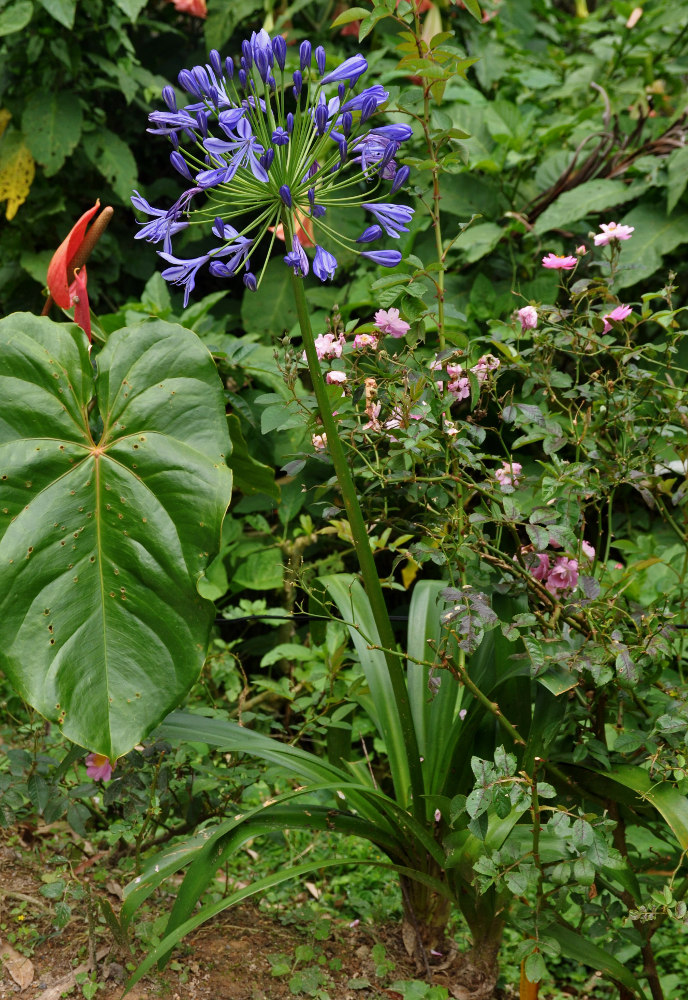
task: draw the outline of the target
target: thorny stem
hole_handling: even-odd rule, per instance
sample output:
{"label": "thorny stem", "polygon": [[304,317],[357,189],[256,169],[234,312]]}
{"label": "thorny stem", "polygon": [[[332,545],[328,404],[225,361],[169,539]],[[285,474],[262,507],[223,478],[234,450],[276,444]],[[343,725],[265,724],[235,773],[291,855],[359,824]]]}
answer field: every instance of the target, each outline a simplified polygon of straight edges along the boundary
{"label": "thorny stem", "polygon": [[[315,345],[302,278],[292,275],[292,287],[308,364],[319,412],[344,504],[365,589],[384,652],[405,745],[411,788],[413,813],[418,818],[424,818],[425,806],[423,796],[424,792],[417,739],[412,717],[404,673],[400,658],[391,651],[397,647],[361,509],[335,419],[332,413]],[[405,797],[405,789],[398,789],[397,793],[401,802]]]}

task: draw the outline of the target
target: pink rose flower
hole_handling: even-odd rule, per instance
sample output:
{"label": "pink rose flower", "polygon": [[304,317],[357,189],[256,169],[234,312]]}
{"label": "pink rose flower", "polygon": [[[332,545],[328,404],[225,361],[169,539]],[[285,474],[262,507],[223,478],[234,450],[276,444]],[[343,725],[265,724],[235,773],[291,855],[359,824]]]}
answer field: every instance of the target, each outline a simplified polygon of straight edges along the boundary
{"label": "pink rose flower", "polygon": [[546,578],[550,571],[550,561],[549,556],[545,553],[539,553],[531,552],[525,554],[524,558],[525,564],[533,577],[542,583]]}
{"label": "pink rose flower", "polygon": [[554,269],[571,270],[577,265],[577,258],[574,256],[558,256],[551,252],[547,256],[542,259],[542,263],[545,268]]}
{"label": "pink rose flower", "polygon": [[581,544],[581,550],[582,554],[588,561],[593,562],[595,558],[596,553],[595,549],[591,544],[584,540],[583,540]]}
{"label": "pink rose flower", "polygon": [[522,331],[524,332],[529,329],[533,329],[537,327],[538,319],[538,314],[536,309],[532,306],[525,306],[518,310],[517,315],[522,327]]}
{"label": "pink rose flower", "polygon": [[326,375],[326,382],[329,384],[333,384],[344,385],[347,381],[347,377],[344,372],[336,370],[330,370]]}
{"label": "pink rose flower", "polygon": [[610,321],[619,322],[628,317],[633,312],[632,307],[624,305],[619,305],[609,313],[603,316],[604,324],[603,333],[609,332],[612,328]]}
{"label": "pink rose flower", "polygon": [[611,240],[615,239],[620,241],[630,239],[635,227],[623,225],[619,225],[613,221],[608,224],[601,224],[599,228],[603,231],[594,236],[594,242],[595,246],[604,246],[610,243]]}
{"label": "pink rose flower", "polygon": [[570,590],[577,586],[578,580],[578,560],[561,556],[556,559],[554,564],[548,575],[547,581],[545,585],[547,590],[552,594],[556,595],[558,591]]}
{"label": "pink rose flower", "polygon": [[316,451],[325,451],[327,444],[327,438],[325,433],[321,434],[312,434],[312,445]]}
{"label": "pink rose flower", "polygon": [[95,781],[110,781],[115,765],[111,763],[107,756],[94,753],[89,753],[86,758],[86,771],[88,776]]}
{"label": "pink rose flower", "polygon": [[[341,334],[338,339],[333,333],[320,334],[315,340],[315,346],[317,355],[319,360],[327,360],[341,357],[345,340]],[[302,360],[306,360],[305,351],[302,356]]]}
{"label": "pink rose flower", "polygon": [[168,0],[168,2],[172,2],[176,11],[190,14],[200,18],[206,18],[207,14],[206,0]]}
{"label": "pink rose flower", "polygon": [[378,310],[375,314],[375,325],[382,333],[387,334],[395,338],[400,338],[404,336],[410,328],[410,324],[400,318],[399,310],[395,307],[388,310]]}
{"label": "pink rose flower", "polygon": [[367,348],[376,349],[378,345],[378,338],[371,334],[364,333],[355,335],[353,342],[353,349],[365,349]]}
{"label": "pink rose flower", "polygon": [[494,474],[502,489],[509,488],[514,488],[518,486],[519,480],[522,470],[522,465],[517,462],[503,462],[501,469],[496,470]]}

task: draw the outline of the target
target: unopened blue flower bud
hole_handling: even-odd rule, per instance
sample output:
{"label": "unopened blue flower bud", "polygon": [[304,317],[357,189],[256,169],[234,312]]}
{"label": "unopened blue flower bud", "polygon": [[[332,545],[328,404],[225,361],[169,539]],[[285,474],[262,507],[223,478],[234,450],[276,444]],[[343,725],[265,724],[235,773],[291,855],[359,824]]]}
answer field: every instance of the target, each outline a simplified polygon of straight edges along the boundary
{"label": "unopened blue flower bud", "polygon": [[259,162],[263,168],[267,171],[270,167],[274,159],[274,149],[270,148],[263,154],[258,158]]}
{"label": "unopened blue flower bud", "polygon": [[350,135],[353,123],[353,115],[349,112],[345,112],[342,116],[342,128],[345,136],[347,137]]}
{"label": "unopened blue flower bud", "polygon": [[241,45],[242,53],[244,59],[246,64],[247,69],[251,69],[253,62],[253,55],[250,43],[248,40],[244,40]]}
{"label": "unopened blue flower bud", "polygon": [[181,87],[188,92],[198,97],[202,97],[202,93],[197,81],[192,73],[187,69],[182,69],[178,75],[178,80]]}
{"label": "unopened blue flower bud", "polygon": [[176,151],[179,147],[179,142],[177,134],[172,131],[169,135],[169,139],[171,144]]}
{"label": "unopened blue flower bud", "polygon": [[257,287],[257,281],[255,275],[252,273],[247,271],[243,276],[243,282],[246,288],[251,291],[256,291]]}
{"label": "unopened blue flower bud", "polygon": [[410,175],[410,168],[403,164],[397,171],[390,190],[390,194],[396,193],[407,181]]}
{"label": "unopened blue flower bud", "polygon": [[346,85],[343,83],[338,84],[338,95],[340,102],[343,101],[346,95],[347,89]]}
{"label": "unopened blue flower bud", "polygon": [[326,54],[325,50],[323,46],[318,46],[315,50],[315,58],[319,73],[322,75],[324,74],[326,65]]}
{"label": "unopened blue flower bud", "polygon": [[242,89],[246,90],[247,78],[246,72],[242,67],[238,73],[239,84]]}
{"label": "unopened blue flower bud", "polygon": [[290,189],[288,185],[282,185],[279,189],[279,193],[282,200],[285,205],[290,208],[292,207],[292,198]]}
{"label": "unopened blue flower bud", "polygon": [[344,164],[347,158],[348,152],[348,145],[346,140],[342,140],[339,144],[339,153],[341,164]]}
{"label": "unopened blue flower bud", "polygon": [[360,119],[360,123],[363,124],[376,110],[377,106],[377,102],[373,96],[366,98],[361,108]]}
{"label": "unopened blue flower bud", "polygon": [[212,49],[209,54],[209,60],[212,68],[217,77],[222,76],[222,63],[220,54],[216,49]]}
{"label": "unopened blue flower bud", "polygon": [[178,151],[173,151],[170,155],[170,161],[175,169],[184,177],[189,180],[193,180],[187,164],[182,155]]}
{"label": "unopened blue flower bud", "polygon": [[378,170],[381,174],[384,169],[393,159],[400,147],[400,144],[395,142],[390,142],[387,146],[378,164]]}
{"label": "unopened blue flower bud", "polygon": [[293,113],[289,112],[286,117],[287,132],[291,135],[293,131],[294,125],[294,118]]}
{"label": "unopened blue flower bud", "polygon": [[208,75],[204,67],[200,66],[195,66],[192,71],[200,87],[203,94],[209,90],[210,82]]}
{"label": "unopened blue flower bud", "polygon": [[177,105],[176,96],[174,90],[171,86],[168,85],[162,88],[162,97],[169,110],[173,112],[177,112]]}
{"label": "unopened blue flower bud", "polygon": [[283,71],[285,67],[287,48],[286,41],[282,35],[277,35],[272,41],[272,47],[275,59],[281,71]]}
{"label": "unopened blue flower bud", "polygon": [[300,61],[300,67],[302,71],[311,66],[311,55],[312,49],[310,41],[304,40],[301,44],[299,49]]}
{"label": "unopened blue flower bud", "polygon": [[302,74],[299,70],[295,70],[293,74],[293,90],[295,98],[299,97],[301,93],[303,83],[303,79]]}
{"label": "unopened blue flower bud", "polygon": [[258,49],[255,53],[255,65],[262,80],[266,83],[269,72],[269,67],[266,54],[262,49]]}
{"label": "unopened blue flower bud", "polygon": [[367,243],[372,242],[378,239],[383,235],[383,231],[381,225],[372,225],[366,229],[356,241],[358,243]]}
{"label": "unopened blue flower bud", "polygon": [[327,128],[328,118],[328,109],[326,104],[319,104],[315,110],[314,115],[316,127],[319,135],[323,135]]}
{"label": "unopened blue flower bud", "polygon": [[233,77],[234,71],[234,63],[232,57],[226,57],[225,62],[225,74],[230,81]]}
{"label": "unopened blue flower bud", "polygon": [[208,133],[208,113],[200,109],[196,113],[196,118],[198,122],[199,129],[203,137],[207,139]]}
{"label": "unopened blue flower bud", "polygon": [[209,89],[209,96],[212,104],[217,108],[219,104],[219,94],[217,88],[212,84]]}
{"label": "unopened blue flower bud", "polygon": [[276,81],[273,75],[269,73],[267,80],[267,85],[270,90],[275,91],[276,89]]}
{"label": "unopened blue flower bud", "polygon": [[326,212],[326,207],[319,205],[315,205],[311,212],[312,217],[319,218],[323,216]]}
{"label": "unopened blue flower bud", "polygon": [[402,255],[399,251],[391,250],[382,250],[378,251],[363,251],[360,255],[382,266],[389,267],[397,266],[402,261]]}

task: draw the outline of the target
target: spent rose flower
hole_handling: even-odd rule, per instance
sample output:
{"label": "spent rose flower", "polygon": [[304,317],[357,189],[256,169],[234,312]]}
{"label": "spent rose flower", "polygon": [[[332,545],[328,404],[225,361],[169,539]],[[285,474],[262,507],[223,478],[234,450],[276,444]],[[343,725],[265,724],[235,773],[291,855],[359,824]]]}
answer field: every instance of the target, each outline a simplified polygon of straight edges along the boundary
{"label": "spent rose flower", "polygon": [[613,221],[608,224],[600,224],[601,233],[595,234],[594,239],[595,246],[605,246],[615,239],[620,241],[630,239],[635,227],[620,225]]}
{"label": "spent rose flower", "polygon": [[471,372],[475,375],[479,383],[483,383],[487,378],[489,374],[497,370],[500,366],[500,360],[492,355],[488,354],[479,358],[476,364],[471,368]]}
{"label": "spent rose flower", "polygon": [[494,474],[502,489],[514,488],[518,486],[520,477],[522,472],[522,465],[517,462],[503,462],[501,469],[496,470]]}
{"label": "spent rose flower", "polygon": [[537,310],[531,305],[523,307],[516,312],[522,328],[523,333],[524,332],[529,329],[533,329],[537,327],[538,319],[538,315]]}
{"label": "spent rose flower", "polygon": [[546,257],[542,258],[542,265],[546,268],[552,269],[571,270],[577,265],[577,258],[574,256],[560,256],[550,252]]}
{"label": "spent rose flower", "polygon": [[347,381],[347,377],[344,372],[336,370],[330,370],[326,375],[326,383],[331,384],[344,385]]}
{"label": "spent rose flower", "polygon": [[609,313],[603,316],[604,324],[603,333],[609,332],[612,328],[610,321],[619,322],[628,317],[632,312],[632,307],[621,304]]}
{"label": "spent rose flower", "polygon": [[595,558],[596,552],[595,548],[589,543],[584,539],[581,544],[581,550],[582,554],[585,558],[591,562],[593,562]]}
{"label": "spent rose flower", "polygon": [[572,590],[578,584],[578,560],[562,556],[556,559],[552,568],[549,573],[545,584],[546,588],[551,594],[556,595],[558,591]]}
{"label": "spent rose flower", "polygon": [[92,780],[99,781],[110,781],[115,765],[111,763],[107,756],[94,753],[89,753],[86,758],[86,770],[87,774]]}
{"label": "spent rose flower", "polygon": [[375,326],[383,333],[391,336],[395,338],[400,338],[404,336],[410,328],[410,324],[400,318],[399,310],[395,307],[388,310],[378,310],[375,314]]}

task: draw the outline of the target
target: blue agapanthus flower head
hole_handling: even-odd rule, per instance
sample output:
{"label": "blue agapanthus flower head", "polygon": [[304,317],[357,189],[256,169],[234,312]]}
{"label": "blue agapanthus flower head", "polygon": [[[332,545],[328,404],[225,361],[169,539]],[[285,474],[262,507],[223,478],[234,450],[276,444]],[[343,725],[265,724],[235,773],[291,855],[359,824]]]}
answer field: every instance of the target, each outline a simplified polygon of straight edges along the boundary
{"label": "blue agapanthus flower head", "polygon": [[[173,87],[162,88],[165,109],[151,113],[149,133],[166,136],[171,145],[170,164],[191,185],[169,209],[153,207],[135,191],[131,203],[146,216],[136,237],[163,246],[158,252],[168,265],[162,277],[184,289],[185,306],[202,267],[218,278],[241,277],[246,288],[257,290],[279,233],[290,250],[282,258],[295,275],[306,276],[310,270],[323,281],[333,278],[337,267],[336,246],[343,247],[383,266],[392,267],[401,261],[400,251],[369,247],[386,236],[397,240],[408,228],[414,209],[388,201],[409,179],[409,167],[397,165],[397,155],[413,132],[408,125],[376,123],[376,115],[389,96],[381,85],[360,86],[368,61],[359,53],[328,69],[326,50],[305,40],[290,54],[284,39],[261,30],[243,42],[237,62],[213,49],[205,65],[180,70],[178,79],[189,100],[183,107]],[[328,222],[328,208],[362,206],[372,217],[357,240],[347,239]],[[172,237],[190,225],[200,225],[213,240],[204,253],[191,259],[181,259],[172,252]],[[306,247],[315,248],[310,266]]]}

